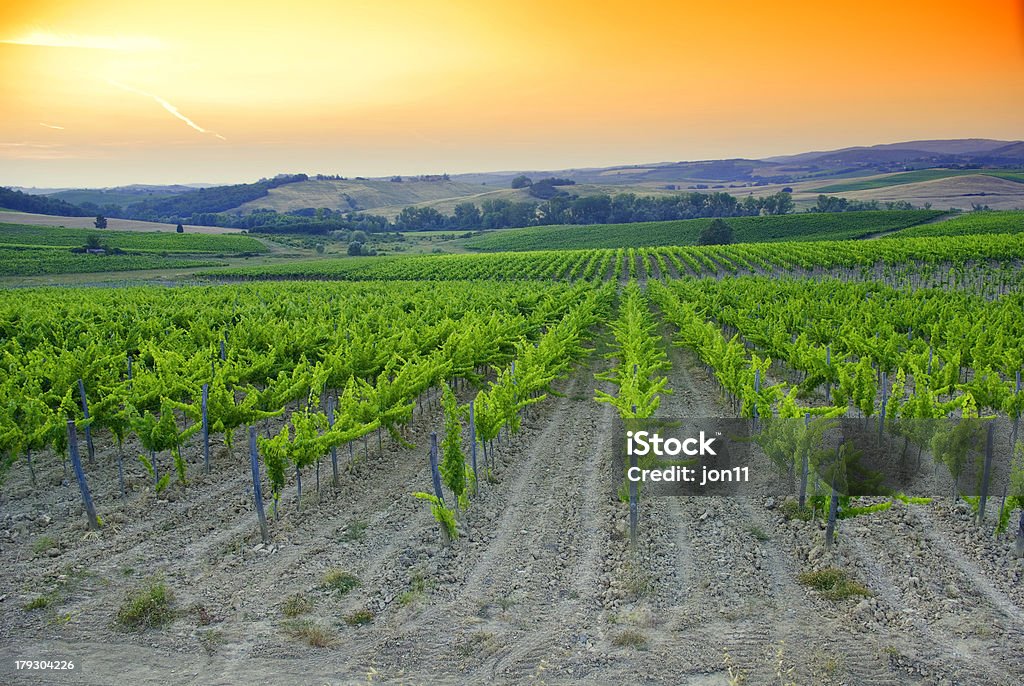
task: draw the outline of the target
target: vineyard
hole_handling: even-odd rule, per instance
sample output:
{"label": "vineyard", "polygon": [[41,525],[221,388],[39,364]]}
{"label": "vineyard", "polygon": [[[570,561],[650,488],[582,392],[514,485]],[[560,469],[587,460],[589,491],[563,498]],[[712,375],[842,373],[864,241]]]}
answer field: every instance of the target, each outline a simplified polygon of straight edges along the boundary
{"label": "vineyard", "polygon": [[[713,220],[699,219],[579,226],[545,226],[497,231],[467,241],[467,248],[483,251],[526,251],[548,249],[572,249],[695,245],[701,232]],[[735,241],[745,243],[784,241],[857,239],[868,235],[904,229],[941,217],[944,212],[928,210],[866,211],[841,213],[837,215],[803,214],[728,218],[728,222],[735,232]]]}
{"label": "vineyard", "polygon": [[40,226],[0,223],[0,247],[51,248],[80,247],[91,237],[99,240],[109,247],[138,253],[233,254],[267,252],[267,247],[253,237],[237,234],[218,234],[126,231],[102,230],[68,229]]}
{"label": "vineyard", "polygon": [[[721,246],[639,245],[489,254],[333,259],[204,272],[213,285],[103,289],[46,288],[0,291],[0,476],[1,632],[23,647],[69,652],[99,679],[144,681],[155,671],[186,671],[190,683],[273,680],[302,670],[301,682],[502,682],[862,684],[1019,683],[1024,676],[1024,561],[1024,439],[1018,431],[1024,404],[1024,325],[1020,233],[986,233],[981,215],[956,219],[965,235],[858,241],[798,241]],[[792,482],[788,496],[756,489],[740,498],[670,498],[627,487],[611,465],[622,421],[720,416],[750,425],[753,466]],[[818,478],[828,459],[808,446],[843,420],[914,457],[915,471],[930,491],[856,497]],[[0,676],[13,683],[10,665],[14,648],[0,648]]]}
{"label": "vineyard", "polygon": [[206,258],[184,257],[166,257],[148,254],[107,255],[102,256],[72,253],[68,251],[49,248],[15,248],[0,246],[0,276],[24,276],[81,273],[118,272],[137,270],[222,266],[228,263]]}
{"label": "vineyard", "polygon": [[972,235],[977,234],[1015,234],[1024,231],[1024,212],[1016,211],[1004,212],[974,212],[936,223],[925,224],[904,229],[893,235],[899,237],[944,236]]}
{"label": "vineyard", "polygon": [[[244,235],[180,234],[168,232],[142,232],[70,229],[12,224],[0,224],[0,277],[12,277],[81,273],[119,272],[136,270],[196,268],[228,265],[222,258],[228,256],[237,257],[267,253],[267,247],[257,240]],[[83,249],[91,239],[104,254],[86,254]]]}
{"label": "vineyard", "polygon": [[533,251],[518,253],[439,255],[374,258],[327,259],[204,271],[199,275],[215,281],[247,280],[314,279],[358,281],[371,280],[479,280],[488,281],[521,280],[589,282],[661,279],[691,276],[716,277],[735,275],[838,276],[862,279],[882,279],[888,282],[976,289],[980,291],[1001,293],[1021,282],[1020,260],[1024,255],[1024,238],[1013,233],[971,236],[920,238],[864,242],[832,241],[712,246]]}

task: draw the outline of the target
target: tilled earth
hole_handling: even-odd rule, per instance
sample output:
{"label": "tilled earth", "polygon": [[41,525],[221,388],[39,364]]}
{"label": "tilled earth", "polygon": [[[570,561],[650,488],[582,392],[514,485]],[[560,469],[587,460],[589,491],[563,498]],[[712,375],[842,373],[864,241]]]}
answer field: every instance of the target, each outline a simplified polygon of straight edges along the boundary
{"label": "tilled earth", "polygon": [[[356,464],[343,448],[341,483],[332,485],[329,459],[322,463],[319,493],[311,470],[304,476],[301,512],[292,481],[281,500],[279,520],[269,507],[271,543],[260,542],[242,436],[232,453],[215,441],[212,474],[193,462],[189,486],[155,495],[138,461],[128,458],[129,497],[120,501],[112,440],[99,435],[97,461],[86,468],[105,526],[100,534],[86,532],[76,484],[65,482],[59,457],[37,456],[38,487],[31,489],[23,460],[12,469],[0,501],[0,684],[519,684],[1019,684],[1024,682],[1024,570],[1008,537],[996,540],[973,524],[966,509],[941,502],[905,507],[841,522],[839,546],[828,552],[820,523],[785,519],[778,498],[763,494],[729,498],[649,498],[641,501],[639,538],[634,549],[628,542],[628,508],[616,497],[610,457],[616,410],[593,400],[594,372],[608,364],[596,358],[557,388],[560,393],[529,410],[520,433],[497,446],[493,472],[459,522],[461,538],[446,544],[426,504],[410,494],[431,489],[426,449],[430,430],[441,430],[441,413],[435,406],[414,417],[405,447],[385,436],[379,452],[375,435],[355,445]],[[659,416],[719,416],[726,412],[711,377],[683,352],[673,348],[670,387]],[[167,625],[140,632],[125,630],[114,621],[128,591],[160,578],[174,594],[175,615]],[[872,591],[870,597],[831,601],[797,581],[802,572],[839,566]],[[15,671],[15,659],[73,660],[73,672]],[[343,595],[323,586],[330,570],[351,572],[359,583]],[[30,611],[24,606],[41,596],[47,606]],[[286,606],[305,611],[286,618]]]}

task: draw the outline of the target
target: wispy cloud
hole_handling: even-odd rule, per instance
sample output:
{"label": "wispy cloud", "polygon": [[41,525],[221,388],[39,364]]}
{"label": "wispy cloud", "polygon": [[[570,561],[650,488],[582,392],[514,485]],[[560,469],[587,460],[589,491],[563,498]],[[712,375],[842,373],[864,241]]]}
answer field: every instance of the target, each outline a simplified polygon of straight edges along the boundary
{"label": "wispy cloud", "polygon": [[61,130],[65,130],[65,127],[57,125],[50,124],[43,122],[39,122],[39,125],[50,129]]}
{"label": "wispy cloud", "polygon": [[147,51],[163,49],[164,45],[159,39],[142,36],[104,36],[69,34],[60,34],[48,32],[37,31],[13,38],[0,39],[0,44],[42,47],[124,51]]}
{"label": "wispy cloud", "polygon": [[32,159],[37,160],[68,159],[81,156],[68,150],[64,146],[57,144],[26,142],[0,142],[0,159]]}
{"label": "wispy cloud", "polygon": [[123,90],[145,97],[152,99],[162,106],[165,110],[198,132],[212,135],[221,140],[228,140],[218,133],[205,129],[188,117],[183,114],[173,105],[165,99],[161,97],[143,90],[132,87],[114,80],[107,81],[112,85]]}

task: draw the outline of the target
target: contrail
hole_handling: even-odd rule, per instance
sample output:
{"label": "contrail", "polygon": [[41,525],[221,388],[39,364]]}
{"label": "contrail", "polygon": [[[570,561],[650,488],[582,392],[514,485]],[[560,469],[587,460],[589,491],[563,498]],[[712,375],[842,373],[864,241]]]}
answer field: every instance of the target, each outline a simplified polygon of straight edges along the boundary
{"label": "contrail", "polygon": [[57,125],[54,125],[42,122],[39,122],[40,126],[41,126],[52,129],[61,130],[65,130],[65,127]]}
{"label": "contrail", "polygon": [[226,138],[215,132],[205,129],[183,114],[173,105],[162,97],[127,85],[113,80],[108,80],[110,84],[121,89],[141,96],[153,99],[172,115],[180,120],[193,129],[201,133],[210,134],[221,140],[227,140]]}

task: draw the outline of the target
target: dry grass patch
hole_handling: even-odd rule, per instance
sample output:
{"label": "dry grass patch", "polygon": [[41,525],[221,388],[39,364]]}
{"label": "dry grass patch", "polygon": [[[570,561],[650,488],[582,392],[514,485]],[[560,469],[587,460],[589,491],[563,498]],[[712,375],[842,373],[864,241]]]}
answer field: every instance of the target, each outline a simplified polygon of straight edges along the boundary
{"label": "dry grass patch", "polygon": [[617,647],[628,648],[636,650],[646,650],[648,646],[648,641],[645,635],[638,631],[631,629],[627,629],[616,635],[612,640],[612,644]]}
{"label": "dry grass patch", "polygon": [[326,648],[335,644],[337,640],[335,633],[330,629],[308,620],[293,620],[282,623],[281,629],[289,637],[303,641],[313,647]]}
{"label": "dry grass patch", "polygon": [[862,584],[852,579],[846,571],[838,568],[831,567],[820,570],[801,573],[798,578],[799,582],[817,591],[824,597],[830,600],[838,601],[853,597],[872,595],[870,590]]}
{"label": "dry grass patch", "polygon": [[173,620],[175,613],[173,608],[174,600],[173,595],[163,582],[157,581],[129,592],[116,617],[118,623],[127,628],[141,630],[163,626]]}

